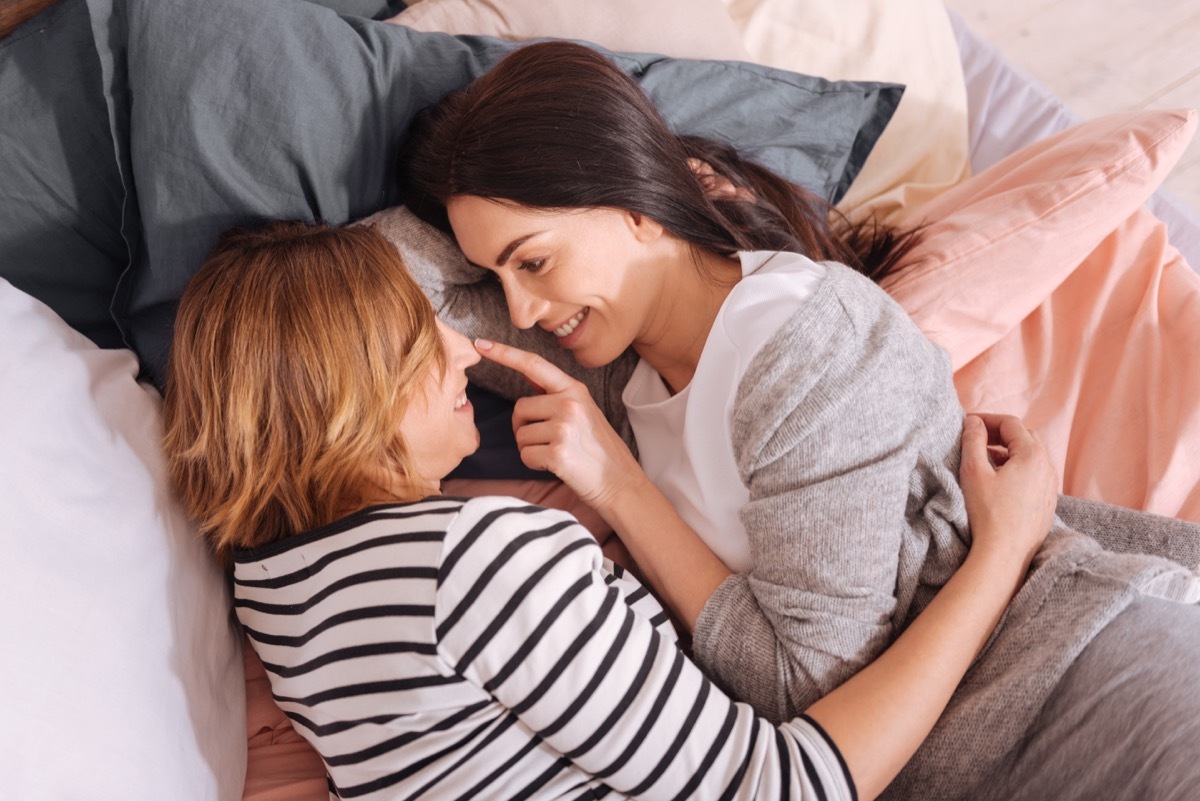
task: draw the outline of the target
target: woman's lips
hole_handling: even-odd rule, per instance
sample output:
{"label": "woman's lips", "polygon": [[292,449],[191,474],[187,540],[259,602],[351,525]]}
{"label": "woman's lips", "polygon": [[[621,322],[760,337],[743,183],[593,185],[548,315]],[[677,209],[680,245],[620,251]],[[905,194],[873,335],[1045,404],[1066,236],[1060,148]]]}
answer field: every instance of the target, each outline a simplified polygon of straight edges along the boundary
{"label": "woman's lips", "polygon": [[590,312],[590,307],[585,307],[561,325],[551,331],[556,338],[558,343],[564,347],[570,347],[577,342],[582,333],[580,329]]}

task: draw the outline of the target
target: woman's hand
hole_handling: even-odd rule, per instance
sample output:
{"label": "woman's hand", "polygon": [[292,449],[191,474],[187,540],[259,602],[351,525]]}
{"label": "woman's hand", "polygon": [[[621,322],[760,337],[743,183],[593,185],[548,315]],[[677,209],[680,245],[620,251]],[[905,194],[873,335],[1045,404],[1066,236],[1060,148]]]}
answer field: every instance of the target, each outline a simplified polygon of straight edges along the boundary
{"label": "woman's hand", "polygon": [[993,632],[1011,598],[1020,590],[1029,562],[1050,529],[1056,500],[1056,477],[1042,442],[1014,416],[970,415],[964,421],[960,475],[974,540],[967,558],[925,609],[879,658],[807,710],[837,745],[855,780],[860,799],[875,798],[898,773],[929,734],[960,681]]}
{"label": "woman's hand", "polygon": [[523,463],[532,469],[547,470],[555,474],[586,504],[604,515],[606,508],[621,491],[646,478],[629,449],[610,425],[583,384],[538,355],[510,346],[483,340],[475,340],[480,355],[520,373],[543,394],[520,398],[514,406],[513,429]]}
{"label": "woman's hand", "polygon": [[500,344],[477,339],[476,346],[483,356],[520,373],[544,394],[519,399],[514,407],[513,426],[522,460],[530,468],[550,470],[612,526],[645,580],[674,614],[674,619],[691,632],[705,604],[730,572],[680,516],[664,495],[654,486],[589,395],[585,386],[536,354]]}
{"label": "woman's hand", "polygon": [[1006,415],[972,414],[964,419],[960,479],[973,537],[972,551],[983,551],[1022,560],[1026,566],[1044,540],[1053,522],[1057,496],[1057,476],[1045,448],[1035,432],[1028,429],[1017,417]]}

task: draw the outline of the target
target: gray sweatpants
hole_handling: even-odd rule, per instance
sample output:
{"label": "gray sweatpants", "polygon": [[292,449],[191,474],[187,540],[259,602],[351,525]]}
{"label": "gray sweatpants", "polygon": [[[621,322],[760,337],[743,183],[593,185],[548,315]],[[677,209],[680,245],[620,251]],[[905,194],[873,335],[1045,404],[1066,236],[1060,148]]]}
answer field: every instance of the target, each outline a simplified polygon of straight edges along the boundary
{"label": "gray sweatpants", "polygon": [[1088,645],[1052,694],[1024,741],[976,798],[980,801],[1126,801],[1195,801],[1200,798],[1200,647],[1200,608],[1143,596],[1120,614]]}

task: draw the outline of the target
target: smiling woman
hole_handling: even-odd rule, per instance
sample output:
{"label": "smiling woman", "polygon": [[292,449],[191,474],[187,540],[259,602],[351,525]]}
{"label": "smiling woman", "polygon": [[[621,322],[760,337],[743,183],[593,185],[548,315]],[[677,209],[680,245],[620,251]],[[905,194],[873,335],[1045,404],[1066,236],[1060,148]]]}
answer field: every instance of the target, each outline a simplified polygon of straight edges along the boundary
{"label": "smiling woman", "polygon": [[479,445],[469,405],[454,409],[466,384],[464,368],[478,360],[464,338],[440,326],[426,297],[409,277],[399,256],[376,232],[365,228],[329,228],[285,221],[262,229],[228,231],[187,286],[177,316],[164,397],[165,444],[170,474],[188,511],[222,558],[237,548],[257,547],[323,524],[379,498],[414,500],[435,491],[442,466],[449,470]]}
{"label": "smiling woman", "polygon": [[[400,423],[399,432],[416,475],[408,477],[414,489],[422,495],[437,494],[442,478],[452,471],[464,457],[478,449],[480,438],[473,417],[473,408],[467,397],[465,369],[478,362],[480,358],[471,341],[438,320],[436,325],[444,346],[446,365],[432,365],[423,389],[412,398]],[[386,495],[376,500],[391,500]]]}
{"label": "smiling woman", "polygon": [[[558,344],[572,353],[579,364],[593,368],[614,361],[632,342],[639,352],[689,354],[693,369],[707,334],[706,320],[712,318],[741,273],[737,261],[709,251],[698,251],[674,236],[664,236],[664,225],[648,216],[632,211],[602,208],[567,212],[529,208],[467,195],[454,197],[447,203],[447,214],[467,258],[495,274],[504,288],[511,321],[521,329],[536,326],[554,334]],[[684,279],[699,267],[715,280],[700,283]],[[680,372],[680,387],[688,383]]]}
{"label": "smiling woman", "polygon": [[[548,42],[525,45],[465,89],[442,98],[402,147],[400,183],[413,212],[454,235],[463,251],[498,277],[515,327],[545,329],[524,340],[550,360],[567,350],[562,372],[534,355],[494,345],[482,351],[488,360],[514,369],[546,392],[516,399],[513,422],[524,464],[553,471],[614,528],[650,585],[693,633],[693,654],[726,688],[770,719],[786,719],[866,668],[927,604],[989,527],[1014,527],[1047,500],[1040,487],[1008,495],[997,513],[971,503],[970,485],[981,478],[958,461],[963,419],[947,356],[875,282],[920,236],[866,223],[850,227],[819,200],[721,145],[678,135],[634,83],[604,56],[576,43]],[[1185,798],[1200,778],[1193,754],[1200,718],[1194,674],[1168,667],[1117,704],[1097,703],[1098,687],[1122,682],[1151,618],[1162,664],[1187,665],[1200,643],[1200,575],[1163,558],[1165,537],[1141,538],[1139,555],[1103,552],[1087,534],[1058,523],[995,637],[922,747],[889,790],[890,798],[1018,797],[1093,798],[1097,787],[1122,787],[1126,798]],[[419,274],[427,291],[474,333],[502,341],[496,282],[461,280],[453,257]],[[1129,737],[1131,710],[1170,709],[1171,713],[1133,726],[1142,749],[1109,754],[1114,737]],[[1086,732],[1055,727],[1052,698],[1089,720]],[[1063,779],[1061,763],[1089,764],[1098,785]],[[1156,525],[1150,519],[1131,527],[1144,533]]]}
{"label": "smiling woman", "polygon": [[[868,798],[914,749],[995,623],[1049,522],[1050,505],[1013,536],[987,538],[923,623],[860,677],[782,725],[774,725],[722,693],[674,646],[675,634],[661,606],[638,582],[605,560],[589,532],[570,516],[510,498],[454,498],[439,495],[440,479],[478,445],[463,371],[480,359],[470,341],[438,322],[399,255],[375,229],[286,222],[226,234],[183,291],[164,398],[166,453],[175,487],[215,549],[233,562],[235,610],[268,675],[275,700],[323,758],[334,796],[379,799],[425,795],[558,799],[620,791],[635,797],[741,797],[852,798],[859,782]],[[1005,436],[1021,466],[1004,470],[1002,480],[1051,486],[1052,476],[1035,441],[1015,422]],[[987,436],[979,426],[972,455],[985,463]],[[555,391],[562,375],[533,371],[530,376]],[[940,657],[932,671],[915,658],[932,650]],[[464,792],[463,777],[487,777]],[[518,248],[550,236],[546,227]],[[879,712],[888,697],[908,699]]]}

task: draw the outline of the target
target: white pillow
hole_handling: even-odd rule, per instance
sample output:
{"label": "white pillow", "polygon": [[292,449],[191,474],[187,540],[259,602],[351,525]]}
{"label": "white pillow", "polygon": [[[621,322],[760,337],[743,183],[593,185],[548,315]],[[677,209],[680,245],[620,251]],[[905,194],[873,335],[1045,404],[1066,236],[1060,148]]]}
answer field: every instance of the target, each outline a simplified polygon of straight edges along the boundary
{"label": "white pillow", "polygon": [[100,350],[39,302],[0,279],[0,659],[0,681],[5,697],[0,715],[0,775],[6,799],[240,800],[246,764],[244,673],[239,640],[230,624],[230,598],[222,575],[168,489],[164,474],[159,397],[136,382],[137,364],[129,350]]}

